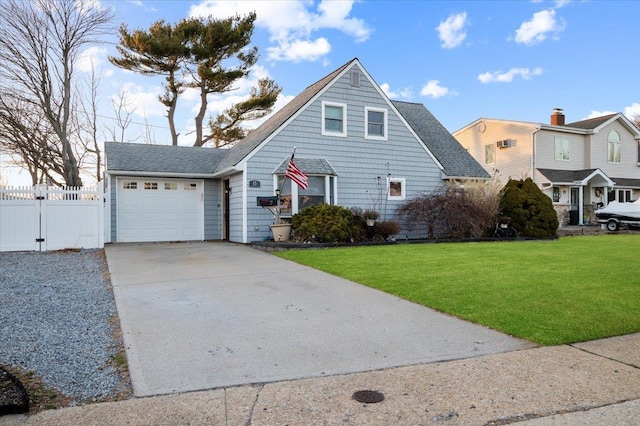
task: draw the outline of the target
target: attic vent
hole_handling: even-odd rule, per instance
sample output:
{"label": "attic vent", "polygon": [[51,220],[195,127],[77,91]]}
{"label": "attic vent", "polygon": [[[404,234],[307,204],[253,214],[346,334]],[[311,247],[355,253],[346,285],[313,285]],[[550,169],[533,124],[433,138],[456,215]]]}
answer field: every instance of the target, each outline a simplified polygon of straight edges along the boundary
{"label": "attic vent", "polygon": [[352,71],[351,74],[351,86],[356,87],[360,87],[360,75],[359,71]]}

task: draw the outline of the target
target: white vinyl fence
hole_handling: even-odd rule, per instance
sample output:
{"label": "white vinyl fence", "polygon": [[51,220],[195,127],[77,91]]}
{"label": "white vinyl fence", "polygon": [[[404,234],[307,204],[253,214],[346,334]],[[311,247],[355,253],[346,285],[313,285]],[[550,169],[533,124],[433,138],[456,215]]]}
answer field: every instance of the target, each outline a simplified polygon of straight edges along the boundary
{"label": "white vinyl fence", "polygon": [[80,248],[102,248],[104,244],[104,212],[102,183],[95,188],[87,188],[67,187],[59,188],[42,185],[31,187],[0,187],[0,251],[41,251]]}

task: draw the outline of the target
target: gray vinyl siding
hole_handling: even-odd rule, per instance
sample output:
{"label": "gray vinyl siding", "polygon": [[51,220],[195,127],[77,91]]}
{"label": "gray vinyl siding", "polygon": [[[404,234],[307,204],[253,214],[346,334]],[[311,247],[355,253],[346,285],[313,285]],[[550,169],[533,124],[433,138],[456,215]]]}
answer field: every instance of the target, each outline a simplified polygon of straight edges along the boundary
{"label": "gray vinyl siding", "polygon": [[207,179],[204,183],[204,240],[220,240],[222,237],[222,232],[221,228],[222,224],[222,203],[221,196],[220,181]]}
{"label": "gray vinyl siding", "polygon": [[[536,168],[540,168],[562,170],[580,170],[588,168],[587,162],[585,161],[586,153],[586,137],[582,135],[545,130],[541,130],[536,135]],[[569,161],[555,160],[555,137],[566,138],[569,142]]]}
{"label": "gray vinyl siding", "polygon": [[[591,164],[589,168],[598,168],[611,177],[640,179],[640,168],[637,164],[638,158],[638,145],[633,136],[619,121],[615,121],[599,131],[600,132],[591,136]],[[613,130],[617,131],[620,136],[621,142],[621,163],[608,163],[608,139],[609,133]]]}
{"label": "gray vinyl siding", "polygon": [[243,199],[244,193],[242,184],[243,182],[243,174],[239,173],[230,177],[229,182],[231,191],[230,196],[230,219],[229,240],[233,242],[243,242]]}
{"label": "gray vinyl siding", "polygon": [[[373,208],[372,194],[378,193],[377,176],[381,177],[384,186],[383,196],[386,200],[386,177],[405,178],[407,200],[421,193],[430,191],[442,185],[441,171],[422,146],[386,101],[366,78],[362,78],[360,87],[352,87],[350,83],[350,73],[348,72],[332,85],[254,155],[249,159],[247,167],[247,181],[260,179],[261,185],[260,189],[248,189],[247,224],[249,241],[261,240],[270,236],[268,225],[274,221],[270,211],[256,206],[255,197],[273,195],[273,171],[297,148],[296,157],[326,159],[337,173],[337,196],[338,204],[345,207]],[[347,104],[347,137],[322,136],[322,101]],[[387,109],[388,125],[388,141],[365,139],[365,106]],[[375,208],[380,211],[382,220],[393,218],[394,210],[402,201],[382,201]]]}

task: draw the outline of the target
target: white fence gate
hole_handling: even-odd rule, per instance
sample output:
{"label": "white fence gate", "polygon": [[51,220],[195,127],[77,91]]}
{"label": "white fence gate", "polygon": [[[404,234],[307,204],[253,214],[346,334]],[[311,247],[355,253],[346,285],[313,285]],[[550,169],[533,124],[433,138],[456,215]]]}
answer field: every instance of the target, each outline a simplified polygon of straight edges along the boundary
{"label": "white fence gate", "polygon": [[93,189],[73,187],[58,188],[41,185],[30,187],[0,187],[0,251],[42,251],[75,248],[102,248],[104,244],[104,212],[102,183]]}

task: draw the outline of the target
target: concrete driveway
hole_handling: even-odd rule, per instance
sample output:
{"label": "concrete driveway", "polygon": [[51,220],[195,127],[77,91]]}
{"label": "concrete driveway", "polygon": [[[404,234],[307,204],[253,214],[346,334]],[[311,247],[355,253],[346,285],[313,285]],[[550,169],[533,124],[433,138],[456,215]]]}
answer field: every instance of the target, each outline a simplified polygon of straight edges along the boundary
{"label": "concrete driveway", "polygon": [[135,395],[142,396],[207,389],[227,386],[324,376],[471,357],[532,347],[530,343],[460,320],[350,281],[294,263],[244,245],[200,242],[194,243],[114,244],[105,247]]}

